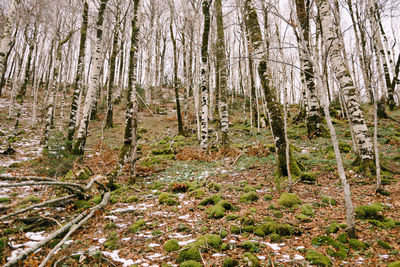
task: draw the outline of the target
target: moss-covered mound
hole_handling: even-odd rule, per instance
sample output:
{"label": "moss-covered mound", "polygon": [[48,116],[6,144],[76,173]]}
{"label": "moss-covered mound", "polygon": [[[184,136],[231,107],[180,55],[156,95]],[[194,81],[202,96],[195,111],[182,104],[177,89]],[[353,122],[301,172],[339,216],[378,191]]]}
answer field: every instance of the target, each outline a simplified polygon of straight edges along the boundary
{"label": "moss-covered mound", "polygon": [[142,219],[140,219],[134,223],[129,227],[129,231],[133,233],[137,233],[138,231],[139,230],[146,224],[144,220]]}
{"label": "moss-covered mound", "polygon": [[234,267],[239,266],[239,262],[235,259],[231,258],[226,258],[224,261],[222,266],[225,267]]}
{"label": "moss-covered mound", "polygon": [[166,241],[163,246],[163,247],[166,252],[170,252],[177,251],[180,249],[180,246],[177,240],[175,239],[171,239],[167,241]]}
{"label": "moss-covered mound", "polygon": [[383,208],[381,204],[377,203],[369,205],[364,205],[356,207],[354,211],[358,218],[365,219],[376,219],[380,220],[383,219],[383,215],[381,213],[383,212]]}
{"label": "moss-covered mound", "polygon": [[194,246],[186,246],[179,254],[177,260],[178,263],[182,263],[188,261],[193,261],[200,262],[201,260],[201,256],[198,247]]}
{"label": "moss-covered mound", "polygon": [[332,266],[332,261],[326,256],[314,250],[308,250],[305,258],[312,264],[314,265],[321,266]]}
{"label": "moss-covered mound", "polygon": [[301,200],[300,199],[296,194],[292,193],[282,193],[279,199],[278,198],[278,203],[280,206],[287,207],[293,207],[298,205],[301,204]]}
{"label": "moss-covered mound", "polygon": [[260,263],[259,259],[253,254],[250,252],[245,252],[243,258],[243,266],[256,267],[262,266],[260,264]]}
{"label": "moss-covered mound", "polygon": [[259,198],[258,194],[256,192],[252,191],[250,191],[250,192],[242,194],[240,197],[239,201],[243,203],[245,203],[249,204],[258,200]]}
{"label": "moss-covered mound", "polygon": [[189,260],[191,261],[186,261],[181,263],[179,266],[182,267],[200,267],[204,266],[199,262],[195,262],[197,261]]}
{"label": "moss-covered mound", "polygon": [[179,203],[175,196],[173,194],[167,193],[162,193],[158,198],[159,203],[161,204],[165,204],[169,206],[177,205]]}
{"label": "moss-covered mound", "polygon": [[222,244],[222,240],[220,236],[215,234],[205,234],[205,235],[198,237],[195,243],[191,244],[194,246],[200,246],[203,248],[212,247],[213,249],[220,250]]}
{"label": "moss-covered mound", "polygon": [[218,195],[212,195],[202,200],[199,204],[204,206],[209,205],[214,205],[216,204],[222,199],[220,195],[216,194]]}

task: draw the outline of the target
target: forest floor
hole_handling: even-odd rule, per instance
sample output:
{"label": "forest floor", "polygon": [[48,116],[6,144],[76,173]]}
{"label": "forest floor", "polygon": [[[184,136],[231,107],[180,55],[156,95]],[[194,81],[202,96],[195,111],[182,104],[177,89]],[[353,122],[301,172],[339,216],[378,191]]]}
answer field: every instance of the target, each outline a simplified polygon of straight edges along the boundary
{"label": "forest floor", "polygon": [[[54,260],[60,260],[60,266],[169,266],[178,266],[180,261],[192,259],[206,266],[222,266],[228,257],[239,261],[239,266],[249,266],[246,261],[259,261],[262,266],[306,266],[310,264],[344,266],[384,266],[400,259],[400,124],[391,120],[379,120],[379,145],[382,165],[391,170],[382,172],[387,195],[375,194],[375,177],[362,177],[351,164],[355,160],[347,120],[334,118],[355,207],[370,205],[357,209],[356,227],[358,239],[348,239],[345,233],[345,210],[341,186],[336,170],[336,164],[329,136],[308,140],[305,124],[291,125],[288,133],[298,160],[304,165],[306,176],[294,178],[293,192],[299,197],[290,196],[287,201],[282,201],[282,194],[288,190],[288,181],[275,177],[275,157],[270,129],[251,128],[243,113],[238,111],[230,117],[230,149],[219,149],[217,131],[212,132],[211,153],[199,151],[194,118],[189,128],[193,131],[186,137],[176,136],[177,126],[172,96],[159,102],[156,116],[144,107],[139,115],[139,128],[140,140],[137,184],[127,186],[127,177],[121,175],[106,208],[78,230],[56,255]],[[94,174],[108,174],[114,167],[123,138],[124,122],[124,103],[115,107],[115,124],[113,128],[103,130],[104,119],[102,115],[91,123],[86,155],[80,161],[64,152],[60,122],[56,123],[49,151],[42,154],[39,144],[41,129],[29,127],[29,110],[25,111],[21,131],[15,140],[8,140],[14,123],[7,119],[8,99],[0,99],[0,151],[6,150],[9,141],[17,152],[13,155],[0,155],[0,174],[14,176],[31,175],[62,178],[70,171],[75,172],[87,166]],[[40,240],[81,212],[99,202],[99,195],[89,200],[73,202],[66,206],[37,209],[13,219],[0,222],[0,264]],[[8,209],[0,209],[1,214],[65,194],[63,190],[54,190],[40,186],[13,188],[0,188],[0,205]],[[56,243],[52,242],[28,258],[22,265],[37,266]],[[372,134],[372,107],[365,104],[363,108]],[[33,225],[27,218],[52,218]],[[389,113],[395,120],[400,121],[400,110]],[[292,117],[297,111],[294,106],[290,111]],[[313,249],[327,257],[313,253]],[[236,110],[242,110],[238,103]],[[188,246],[196,249],[185,250]]]}

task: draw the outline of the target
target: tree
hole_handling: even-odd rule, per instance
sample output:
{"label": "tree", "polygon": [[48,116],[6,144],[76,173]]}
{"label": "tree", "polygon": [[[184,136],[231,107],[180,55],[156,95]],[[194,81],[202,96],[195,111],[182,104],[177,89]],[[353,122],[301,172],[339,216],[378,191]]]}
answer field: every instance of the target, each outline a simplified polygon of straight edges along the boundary
{"label": "tree", "polygon": [[97,29],[96,38],[96,45],[94,54],[93,59],[93,69],[90,73],[89,82],[89,86],[83,110],[83,115],[79,125],[79,128],[77,137],[73,147],[73,153],[77,155],[81,155],[85,153],[84,152],[90,119],[91,113],[95,100],[98,96],[97,95],[97,89],[99,86],[100,81],[99,80],[102,67],[101,55],[102,41],[103,29],[102,29],[104,18],[104,14],[106,10],[108,0],[101,0],[98,15],[98,19],[96,25]]}
{"label": "tree", "polygon": [[332,17],[329,2],[326,0],[318,0],[317,3],[319,9],[323,34],[325,41],[326,50],[331,64],[331,67],[337,79],[347,107],[350,123],[358,149],[360,161],[360,169],[367,174],[374,170],[373,153],[373,149],[371,139],[368,133],[367,127],[357,96],[357,90],[355,86],[346,63],[342,59],[341,39],[342,35],[338,36],[335,33],[334,23]]}

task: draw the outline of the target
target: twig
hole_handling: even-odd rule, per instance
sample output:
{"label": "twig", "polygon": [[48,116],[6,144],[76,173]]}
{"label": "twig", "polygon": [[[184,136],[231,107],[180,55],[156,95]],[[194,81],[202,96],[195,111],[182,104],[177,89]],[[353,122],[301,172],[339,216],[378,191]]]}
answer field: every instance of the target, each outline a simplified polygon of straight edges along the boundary
{"label": "twig", "polygon": [[23,213],[32,209],[41,207],[56,203],[71,199],[72,198],[76,197],[78,195],[68,195],[70,196],[61,197],[63,198],[54,199],[41,203],[33,205],[27,207],[9,214],[0,217],[0,221],[4,220],[12,216],[14,216]]}
{"label": "twig", "polygon": [[95,212],[105,207],[107,204],[110,198],[110,192],[106,192],[101,203],[91,209],[89,214],[87,216],[71,227],[69,231],[64,237],[49,253],[39,266],[40,267],[44,267],[46,264],[60,247],[67,241],[70,236],[93,216]]}
{"label": "twig", "polygon": [[204,266],[207,266],[205,261],[200,250],[200,248],[198,248],[198,250],[202,260]]}

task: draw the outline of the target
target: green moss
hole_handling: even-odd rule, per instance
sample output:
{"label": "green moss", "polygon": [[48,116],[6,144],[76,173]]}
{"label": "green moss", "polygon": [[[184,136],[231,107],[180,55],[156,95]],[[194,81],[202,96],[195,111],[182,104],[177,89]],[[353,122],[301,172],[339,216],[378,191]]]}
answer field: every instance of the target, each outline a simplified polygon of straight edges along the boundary
{"label": "green moss", "polygon": [[393,262],[387,265],[389,266],[386,267],[400,267],[400,261],[395,261],[397,262]]}
{"label": "green moss", "polygon": [[114,231],[110,233],[105,243],[104,242],[104,247],[105,247],[111,250],[114,250],[118,248],[118,243],[119,239],[118,234],[116,231]]}
{"label": "green moss", "polygon": [[179,203],[175,196],[169,193],[162,193],[158,198],[159,203],[161,204],[165,204],[169,206],[177,205]]}
{"label": "green moss", "polygon": [[305,204],[304,204],[299,208],[301,209],[301,213],[309,217],[314,217],[315,212],[311,205]]}
{"label": "green moss", "polygon": [[221,250],[224,251],[228,250],[229,249],[229,245],[227,243],[223,243],[221,246]]}
{"label": "green moss", "polygon": [[256,192],[252,191],[251,192],[245,193],[241,195],[239,200],[240,202],[249,204],[253,202],[258,200],[259,198],[258,194]]}
{"label": "green moss", "polygon": [[225,267],[234,267],[239,266],[239,262],[235,259],[231,258],[226,258],[224,261],[222,266]]}
{"label": "green moss", "polygon": [[114,228],[116,228],[116,224],[112,222],[108,223],[104,226],[105,231],[106,230],[116,229]]}
{"label": "green moss", "polygon": [[134,202],[138,202],[139,200],[140,199],[136,196],[132,195],[133,196],[129,196],[126,200],[126,202],[130,203]]}
{"label": "green moss", "polygon": [[134,223],[128,228],[130,232],[135,233],[137,233],[139,229],[141,229],[146,224],[144,220],[142,219],[140,219]]}
{"label": "green moss", "polygon": [[268,194],[265,194],[267,195],[263,195],[265,196],[263,197],[265,201],[271,201],[273,199],[272,195]]}
{"label": "green moss", "polygon": [[282,218],[283,217],[283,213],[280,211],[274,211],[274,215],[273,213],[274,217],[278,218]]}
{"label": "green moss", "polygon": [[276,243],[280,242],[282,239],[280,235],[278,234],[271,234],[270,237],[271,242]]}
{"label": "green moss", "polygon": [[378,240],[377,243],[379,246],[385,249],[391,249],[392,247],[390,244],[382,240]]}
{"label": "green moss", "polygon": [[298,214],[300,215],[296,215],[295,218],[299,220],[300,222],[307,223],[305,222],[310,222],[312,221],[311,218],[303,214]]}
{"label": "green moss", "polygon": [[0,260],[1,258],[2,253],[1,253],[6,247],[8,243],[8,238],[6,237],[1,237],[0,240]]}
{"label": "green moss", "polygon": [[236,225],[232,225],[230,228],[231,235],[232,234],[240,234],[241,232],[241,231],[240,227]]}
{"label": "green moss", "polygon": [[190,197],[194,197],[196,199],[200,199],[204,197],[206,193],[205,192],[203,189],[197,189],[195,190],[190,192],[189,195]]}
{"label": "green moss", "polygon": [[349,242],[350,247],[351,247],[356,250],[358,250],[365,249],[366,247],[366,246],[363,242],[356,239],[349,239],[348,244]]}
{"label": "green moss", "polygon": [[383,215],[379,214],[383,211],[383,208],[381,204],[377,203],[369,205],[364,205],[356,207],[354,211],[358,218],[365,219],[383,219]]}
{"label": "green moss", "polygon": [[259,244],[257,243],[255,243],[251,241],[246,241],[241,244],[241,248],[247,251],[253,252],[256,253],[260,251]]}
{"label": "green moss", "polygon": [[200,263],[193,260],[189,260],[191,261],[186,261],[181,263],[179,266],[182,267],[200,267],[204,266]]}
{"label": "green moss", "polygon": [[330,259],[326,256],[314,250],[308,250],[305,259],[306,257],[306,260],[310,261],[311,264],[319,266],[332,266],[332,263]]}
{"label": "green moss", "polygon": [[243,261],[245,262],[246,266],[259,267],[261,266],[260,263],[259,259],[253,254],[251,252],[247,252],[245,253],[244,254]]}
{"label": "green moss", "polygon": [[244,225],[254,225],[255,223],[255,219],[247,216],[242,216],[240,219],[241,224]]}
{"label": "green moss", "polygon": [[325,233],[328,234],[337,233],[340,229],[340,228],[339,224],[335,223],[332,223],[332,224],[328,226],[325,230]]}
{"label": "green moss", "polygon": [[255,229],[255,226],[251,225],[247,225],[249,226],[244,226],[242,229],[243,232],[253,233]]}
{"label": "green moss", "polygon": [[293,207],[298,205],[301,204],[301,200],[300,199],[296,194],[292,193],[283,193],[278,200],[278,204],[281,206],[288,207]]}
{"label": "green moss", "polygon": [[102,199],[102,196],[100,195],[96,195],[91,199],[90,200],[90,201],[97,205],[101,203]]}
{"label": "green moss", "polygon": [[225,219],[228,221],[232,221],[238,219],[239,217],[239,215],[235,214],[230,214],[228,215],[227,215]]}
{"label": "green moss", "polygon": [[9,203],[10,202],[10,198],[8,197],[0,197],[0,203]]}
{"label": "green moss", "polygon": [[224,200],[221,201],[217,204],[221,206],[225,209],[228,210],[236,210],[236,208],[231,202]]}
{"label": "green moss", "polygon": [[304,172],[303,172],[300,177],[300,178],[303,183],[310,184],[315,184],[317,180],[316,175],[314,173]]}
{"label": "green moss", "polygon": [[202,200],[199,204],[200,205],[206,206],[207,205],[214,205],[218,203],[221,199],[221,196],[219,195],[212,195]]}
{"label": "green moss", "polygon": [[218,204],[210,208],[206,211],[210,219],[211,218],[218,219],[224,217],[225,215],[225,209],[222,205]]}
{"label": "green moss", "polygon": [[348,241],[348,237],[346,233],[342,233],[338,235],[337,240],[342,243],[347,243]]}
{"label": "green moss", "polygon": [[83,210],[93,207],[93,204],[91,202],[83,200],[78,200],[74,202],[74,207],[79,210]]}
{"label": "green moss", "polygon": [[166,241],[163,246],[163,247],[166,252],[170,252],[177,251],[180,249],[180,245],[179,245],[177,240],[175,239],[171,239],[167,241]]}
{"label": "green moss", "polygon": [[228,232],[225,230],[221,230],[219,233],[219,235],[222,239],[226,237],[227,235],[228,237]]}
{"label": "green moss", "polygon": [[257,190],[253,187],[252,186],[246,185],[243,189],[244,192],[248,193],[249,192],[255,191]]}
{"label": "green moss", "polygon": [[221,189],[221,185],[217,183],[213,182],[212,182],[208,184],[207,187],[208,188],[210,192],[219,192]]}
{"label": "green moss", "polygon": [[322,199],[321,200],[324,204],[329,205],[336,206],[337,203],[335,199],[328,196],[322,196]]}
{"label": "green moss", "polygon": [[282,224],[283,223],[278,223],[274,221],[271,221],[264,224],[259,225],[256,229],[257,231],[257,235],[262,236],[262,234],[263,231],[264,235],[274,234],[272,233],[278,234],[281,236],[288,236],[293,234],[294,232],[294,230],[292,226],[286,223]]}
{"label": "green moss", "polygon": [[220,249],[222,244],[222,240],[220,236],[215,234],[205,234],[207,235],[200,236],[196,241],[194,244],[200,246],[205,247],[209,246],[217,250],[219,250]]}
{"label": "green moss", "polygon": [[177,262],[180,263],[187,261],[199,261],[203,260],[201,258],[200,252],[198,248],[194,246],[190,246],[186,247],[181,251],[180,252],[177,259]]}
{"label": "green moss", "polygon": [[23,197],[22,203],[36,203],[40,202],[40,198],[34,195],[30,195],[28,196],[24,198]]}

